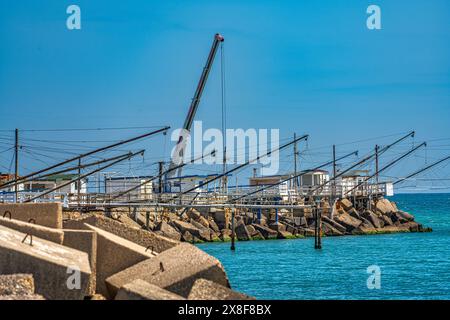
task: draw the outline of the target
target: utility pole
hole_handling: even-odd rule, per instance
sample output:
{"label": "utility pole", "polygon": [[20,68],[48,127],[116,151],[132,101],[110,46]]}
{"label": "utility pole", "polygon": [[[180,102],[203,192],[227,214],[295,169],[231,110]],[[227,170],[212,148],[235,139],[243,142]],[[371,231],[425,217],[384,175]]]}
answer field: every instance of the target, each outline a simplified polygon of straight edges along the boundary
{"label": "utility pole", "polygon": [[379,173],[378,175],[379,167],[379,147],[377,144],[375,147],[375,163],[376,169],[375,167],[376,171],[375,170],[376,174],[376,184],[378,187],[379,179]]}
{"label": "utility pole", "polygon": [[337,146],[333,145],[333,197],[331,205],[332,206],[336,197],[336,177],[337,173],[336,158],[336,147]]}
{"label": "utility pole", "polygon": [[[222,191],[224,194],[227,193],[228,189],[227,185],[228,183],[227,179],[227,175],[224,175],[222,181],[222,186],[223,190]],[[226,160],[226,147],[224,147],[223,152],[223,172],[221,173],[226,173],[227,169]],[[225,145],[225,142],[224,143]]]}
{"label": "utility pole", "polygon": [[315,249],[322,249],[321,240],[321,236],[322,230],[321,226],[322,222],[321,215],[320,206],[320,202],[316,199],[315,205],[313,209],[315,213],[314,217],[315,219],[315,227],[314,231],[315,239],[315,246],[314,244]]}
{"label": "utility pole", "polygon": [[[297,143],[294,143],[294,176],[298,175],[297,174],[297,158],[298,154]],[[297,192],[298,181],[297,177],[294,182],[294,188]],[[294,142],[296,139],[296,133],[294,133]]]}
{"label": "utility pole", "polygon": [[[231,251],[235,251],[235,216],[235,212],[236,208],[231,208],[231,248],[230,246]],[[225,210],[227,210],[226,208]]]}
{"label": "utility pole", "polygon": [[[15,132],[15,178],[16,182],[18,180],[19,172],[19,157],[18,159],[19,153],[19,131],[16,127]],[[15,201],[17,204],[18,200],[18,189],[19,185],[17,184],[16,184],[14,189],[15,193]]]}
{"label": "utility pole", "polygon": [[163,190],[163,177],[164,163],[165,162],[162,161],[158,162],[159,166],[159,173],[158,186],[158,190],[159,194],[162,194]]}
{"label": "utility pole", "polygon": [[[78,206],[80,209],[80,199],[81,183],[81,179],[78,179],[77,184],[77,198]],[[81,158],[79,158],[78,161],[78,178],[80,178],[81,174]]]}
{"label": "utility pole", "polygon": [[158,183],[158,202],[160,202],[162,197],[163,187],[163,180],[164,162],[162,161],[160,161],[158,162],[159,166],[159,171],[158,176],[159,174]]}

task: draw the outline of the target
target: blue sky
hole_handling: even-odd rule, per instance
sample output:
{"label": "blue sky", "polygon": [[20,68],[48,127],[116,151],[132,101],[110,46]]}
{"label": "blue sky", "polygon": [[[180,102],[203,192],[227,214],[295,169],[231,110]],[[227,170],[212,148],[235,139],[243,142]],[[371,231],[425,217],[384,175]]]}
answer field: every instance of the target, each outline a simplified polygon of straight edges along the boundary
{"label": "blue sky", "polygon": [[[349,0],[293,1],[141,1],[26,0],[12,1],[0,0],[0,107],[1,129],[83,128],[168,125],[181,127],[214,35],[218,31],[225,36],[227,123],[230,128],[280,128],[281,138],[291,136],[293,132],[311,134],[309,146],[328,146],[332,144],[403,133],[415,128],[418,140],[450,138],[450,2],[446,0],[370,1]],[[220,73],[217,59],[209,79],[196,119],[203,120],[205,127],[220,127]],[[382,30],[367,30],[366,25],[366,7],[371,4],[380,5],[382,14]],[[66,7],[75,3],[81,7],[82,29],[70,31],[66,27]],[[449,153],[449,148],[440,145],[430,146],[427,156],[438,158]],[[96,137],[104,139],[108,133],[99,132]],[[87,133],[79,132],[76,137],[82,139]],[[161,150],[161,142],[156,142],[155,149]],[[363,147],[372,148],[372,141]]]}

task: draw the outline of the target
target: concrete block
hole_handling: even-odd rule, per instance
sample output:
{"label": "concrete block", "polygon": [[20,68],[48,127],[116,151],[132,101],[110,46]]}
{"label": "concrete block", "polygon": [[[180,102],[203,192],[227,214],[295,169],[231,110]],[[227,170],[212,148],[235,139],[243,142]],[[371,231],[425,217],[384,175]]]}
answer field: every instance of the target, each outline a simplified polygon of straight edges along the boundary
{"label": "concrete block", "polygon": [[29,295],[34,294],[35,290],[34,284],[34,280],[32,274],[12,274],[8,275],[0,275],[0,296],[9,295]]}
{"label": "concrete block", "polygon": [[88,228],[97,233],[97,254],[96,261],[97,265],[96,270],[96,292],[101,294],[108,298],[113,299],[115,294],[110,296],[105,284],[105,281],[108,277],[117,273],[144,260],[154,257],[156,254],[146,248],[141,246],[103,230],[86,224]]}
{"label": "concrete block", "polygon": [[389,200],[384,198],[382,199],[378,199],[380,200],[376,201],[376,211],[377,211],[384,215],[391,213],[396,212],[395,208]]}
{"label": "concrete block", "polygon": [[[30,246],[29,238],[22,244],[25,234],[12,229],[0,226],[0,274],[25,273],[32,274],[34,279],[36,293],[42,295],[48,299],[83,299],[88,292],[89,280],[91,273],[88,256],[86,253],[45,240],[33,236],[33,245]],[[74,282],[74,273],[78,273],[79,282]],[[74,289],[67,286],[75,284]]]}
{"label": "concrete block", "polygon": [[174,221],[173,222],[174,226],[183,234],[187,231],[195,237],[203,241],[210,241],[211,239],[209,229],[205,228],[202,226],[195,226],[194,224],[177,220],[176,220]]}
{"label": "concrete block", "polygon": [[151,284],[139,279],[137,279],[127,284],[120,288],[114,300],[184,300],[186,299],[176,294],[161,288],[155,285]]}
{"label": "concrete block", "polygon": [[197,279],[192,287],[190,292],[188,296],[188,300],[255,300],[255,298],[232,290],[228,288],[214,282],[204,279]]}
{"label": "concrete block", "polygon": [[7,295],[1,296],[0,294],[0,301],[11,300],[11,301],[14,300],[45,300],[45,298],[43,296],[35,294],[31,294],[33,295]]}
{"label": "concrete block", "polygon": [[253,227],[262,234],[265,239],[276,239],[278,234],[277,231],[275,231],[267,227],[257,224],[252,224]]}
{"label": "concrete block", "polygon": [[193,245],[186,243],[182,243],[171,249],[164,251],[154,258],[143,261],[110,277],[106,281],[109,291],[113,296],[118,292],[119,288],[133,280],[140,279],[182,296],[187,297],[195,281],[200,278],[204,278],[220,284],[229,288],[229,282],[223,267],[217,259],[207,254]]}
{"label": "concrete block", "polygon": [[235,229],[236,236],[239,241],[246,241],[251,240],[251,236],[248,230],[243,221],[239,221]]}
{"label": "concrete block", "polygon": [[348,199],[346,198],[344,198],[339,201],[339,205],[346,211],[348,212],[353,206],[352,202]]}
{"label": "concrete block", "polygon": [[96,293],[96,273],[97,245],[97,234],[95,231],[87,230],[70,230],[64,229],[64,238],[63,245],[80,251],[85,252],[88,254],[91,271],[90,283],[89,285],[88,294],[92,296]]}
{"label": "concrete block", "polygon": [[43,239],[60,244],[64,243],[63,242],[64,233],[61,229],[57,229],[46,227],[32,223],[30,223],[19,220],[0,217],[0,225],[4,226],[8,228],[16,230],[23,233],[28,233],[40,238]]}
{"label": "concrete block", "polygon": [[62,228],[62,203],[12,203],[10,204],[0,204],[0,215],[3,216],[6,211],[10,211],[13,219],[19,220],[27,222],[31,219],[35,219],[36,224],[52,228]]}
{"label": "concrete block", "polygon": [[165,221],[161,221],[155,228],[155,231],[160,231],[164,236],[174,240],[179,241],[181,240],[181,234],[173,227],[166,222]]}
{"label": "concrete block", "polygon": [[77,220],[70,220],[64,221],[64,228],[71,229],[87,229],[85,223],[103,230],[147,248],[147,247],[151,247],[154,251],[158,253],[178,245],[180,242],[157,234],[151,231],[141,229],[128,226],[120,222],[101,215],[90,215]]}

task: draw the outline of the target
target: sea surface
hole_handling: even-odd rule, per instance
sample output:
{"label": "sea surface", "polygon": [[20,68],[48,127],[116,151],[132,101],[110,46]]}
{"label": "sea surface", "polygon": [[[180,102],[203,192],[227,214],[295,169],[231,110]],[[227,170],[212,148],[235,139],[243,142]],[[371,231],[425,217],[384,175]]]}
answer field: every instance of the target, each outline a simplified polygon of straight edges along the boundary
{"label": "sea surface", "polygon": [[[213,243],[199,244],[198,247],[219,259],[225,267],[233,289],[246,293],[260,299],[446,299],[450,299],[450,194],[403,194],[394,196],[390,199],[397,202],[399,209],[412,213],[418,222],[433,228],[432,233],[413,233],[361,236],[323,237],[323,250],[314,250],[314,238],[287,240],[276,240],[237,242],[235,252],[230,251],[230,243]],[[373,273],[369,274],[367,268],[375,265],[380,269],[379,289],[373,288]],[[367,285],[368,278],[372,275],[370,286]]]}

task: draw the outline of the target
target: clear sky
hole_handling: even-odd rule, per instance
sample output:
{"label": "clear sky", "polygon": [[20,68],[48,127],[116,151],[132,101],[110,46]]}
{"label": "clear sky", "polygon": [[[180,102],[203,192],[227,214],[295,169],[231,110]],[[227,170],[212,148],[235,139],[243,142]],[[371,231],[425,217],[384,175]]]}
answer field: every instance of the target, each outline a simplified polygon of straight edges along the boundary
{"label": "clear sky", "polygon": [[[345,142],[403,133],[413,129],[417,131],[417,140],[450,139],[450,4],[449,0],[367,1],[354,0],[288,1],[208,1],[20,0],[14,1],[0,0],[0,109],[1,129],[83,128],[169,125],[181,127],[215,33],[219,32],[225,36],[225,52],[227,123],[229,128],[280,128],[281,138],[290,137],[293,132],[311,134],[309,146],[328,146]],[[221,127],[220,64],[216,59],[196,119],[203,120],[205,127]],[[379,5],[382,13],[382,30],[368,30],[366,26],[366,8],[371,4]],[[66,29],[66,8],[71,4],[80,5],[82,30]],[[449,153],[449,140],[436,140],[440,143],[430,147],[427,156],[438,158]],[[83,131],[70,138],[85,138]],[[4,156],[2,172],[10,157]],[[100,132],[96,137],[104,139],[107,133]]]}

